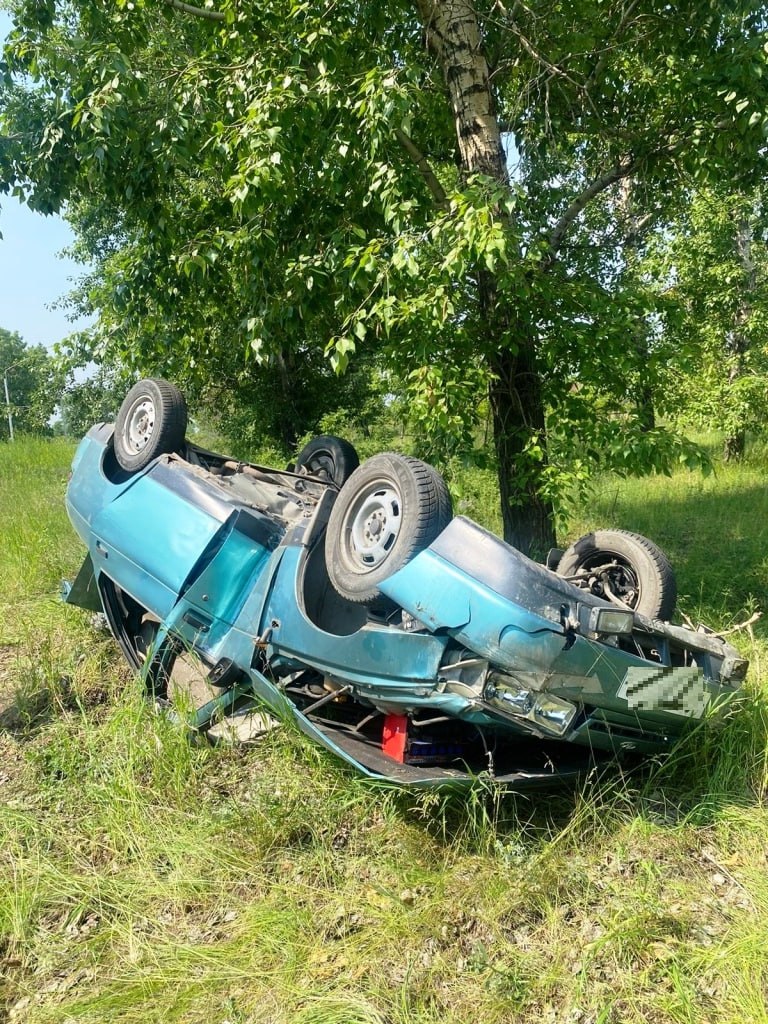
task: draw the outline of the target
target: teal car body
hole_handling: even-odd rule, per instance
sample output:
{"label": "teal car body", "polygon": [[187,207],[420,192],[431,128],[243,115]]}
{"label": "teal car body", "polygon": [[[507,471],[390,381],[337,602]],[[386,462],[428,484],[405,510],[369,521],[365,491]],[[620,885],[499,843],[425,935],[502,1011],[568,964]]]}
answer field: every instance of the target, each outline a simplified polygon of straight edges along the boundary
{"label": "teal car body", "polygon": [[68,515],[89,552],[67,600],[104,613],[129,662],[144,674],[149,689],[162,701],[175,657],[193,650],[218,694],[196,713],[201,729],[238,700],[253,699],[280,715],[291,715],[308,735],[368,777],[417,786],[464,783],[485,774],[510,787],[540,786],[575,777],[600,759],[621,754],[650,755],[668,750],[684,731],[734,695],[747,667],[735,649],[718,637],[633,616],[617,620],[615,607],[532,561],[466,518],[455,517],[431,544],[381,583],[382,600],[366,606],[345,600],[332,588],[324,562],[323,539],[338,487],[324,480],[235,462],[187,444],[182,454],[162,454],[139,472],[128,473],[115,462],[110,424],[94,426],[76,451],[66,498]]}

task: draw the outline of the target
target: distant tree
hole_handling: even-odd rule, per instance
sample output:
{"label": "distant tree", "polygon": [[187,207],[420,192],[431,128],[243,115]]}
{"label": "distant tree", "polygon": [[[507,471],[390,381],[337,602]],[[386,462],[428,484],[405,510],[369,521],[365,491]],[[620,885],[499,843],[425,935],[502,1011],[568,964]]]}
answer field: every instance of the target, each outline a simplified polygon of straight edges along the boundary
{"label": "distant tree", "polygon": [[674,407],[696,424],[724,431],[723,458],[727,461],[743,457],[748,431],[765,432],[768,428],[768,206],[763,187],[737,192],[727,188],[699,190],[672,223],[660,234],[645,270],[659,282],[663,292],[664,331],[677,353],[676,365],[669,370],[667,386]]}
{"label": "distant tree", "polygon": [[61,420],[59,431],[71,437],[81,437],[94,423],[102,421],[110,422],[114,421],[121,402],[133,382],[132,375],[118,368],[97,367],[85,377],[70,375],[70,379],[63,391],[60,403]]}
{"label": "distant tree", "polygon": [[[42,345],[27,346],[19,334],[0,328],[0,402],[2,406],[2,417],[0,421],[0,439],[9,439],[8,412],[12,416],[14,432],[44,434],[51,433],[49,422],[54,413],[61,394],[63,378],[52,356]],[[5,384],[7,384],[10,407],[6,404]]]}

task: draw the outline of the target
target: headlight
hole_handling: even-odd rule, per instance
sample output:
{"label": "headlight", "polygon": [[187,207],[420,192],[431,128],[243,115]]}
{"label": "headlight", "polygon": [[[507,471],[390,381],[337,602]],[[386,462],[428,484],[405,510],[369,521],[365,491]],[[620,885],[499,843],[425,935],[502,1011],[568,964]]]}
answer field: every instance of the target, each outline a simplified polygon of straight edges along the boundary
{"label": "headlight", "polygon": [[496,711],[516,719],[522,719],[531,723],[541,730],[559,736],[567,732],[578,708],[568,701],[548,693],[527,689],[519,684],[511,677],[495,672],[489,672],[483,695],[486,702]]}
{"label": "headlight", "polygon": [[634,626],[634,613],[630,610],[626,610],[615,608],[604,608],[594,607],[590,609],[587,629],[591,632],[606,635],[627,635],[632,633]]}

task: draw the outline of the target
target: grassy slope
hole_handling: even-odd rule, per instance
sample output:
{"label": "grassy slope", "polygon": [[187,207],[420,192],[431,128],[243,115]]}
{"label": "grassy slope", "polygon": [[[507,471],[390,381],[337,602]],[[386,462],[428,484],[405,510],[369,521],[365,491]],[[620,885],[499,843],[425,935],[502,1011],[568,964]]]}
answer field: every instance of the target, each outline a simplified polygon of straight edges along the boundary
{"label": "grassy slope", "polygon": [[[22,1021],[177,1021],[425,1024],[431,1022],[763,1021],[768,973],[768,814],[765,807],[767,710],[762,693],[766,647],[760,633],[738,639],[755,665],[741,710],[717,733],[703,732],[643,776],[594,782],[577,795],[499,800],[482,792],[465,799],[411,798],[365,786],[292,734],[271,735],[256,750],[195,749],[142,703],[136,684],[117,661],[110,641],[53,597],[60,575],[71,575],[81,554],[61,508],[70,449],[63,443],[25,442],[0,447],[0,767],[0,1018]],[[680,573],[684,609],[721,627],[766,602],[764,464],[757,460],[704,481],[689,474],[632,483],[606,482],[589,513],[573,524],[574,534],[600,523],[646,532],[667,548]],[[465,480],[462,497],[472,515],[488,483]]]}

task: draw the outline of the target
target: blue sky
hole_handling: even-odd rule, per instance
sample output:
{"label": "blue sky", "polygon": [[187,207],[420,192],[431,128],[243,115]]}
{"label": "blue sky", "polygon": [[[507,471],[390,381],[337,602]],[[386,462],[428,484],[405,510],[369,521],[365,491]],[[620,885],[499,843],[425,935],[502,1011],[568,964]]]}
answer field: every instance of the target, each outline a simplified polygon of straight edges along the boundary
{"label": "blue sky", "polygon": [[[19,333],[28,344],[42,344],[49,346],[62,339],[74,329],[64,309],[51,309],[52,305],[70,290],[73,281],[83,270],[79,265],[59,255],[62,249],[72,242],[72,234],[62,218],[35,214],[10,196],[0,195],[0,231],[3,237],[0,241],[0,327]],[[4,40],[11,23],[8,15],[0,10],[0,40]]]}

